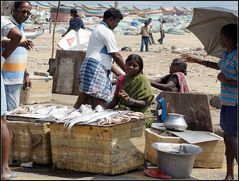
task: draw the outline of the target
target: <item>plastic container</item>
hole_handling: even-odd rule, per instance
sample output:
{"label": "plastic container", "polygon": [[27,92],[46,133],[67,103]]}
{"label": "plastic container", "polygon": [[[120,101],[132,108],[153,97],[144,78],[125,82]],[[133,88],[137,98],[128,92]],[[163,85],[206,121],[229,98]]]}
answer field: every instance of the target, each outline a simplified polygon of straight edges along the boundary
{"label": "plastic container", "polygon": [[177,178],[181,179],[190,177],[195,159],[196,155],[202,152],[202,148],[196,145],[190,144],[184,144],[164,143],[156,142],[152,144],[152,147],[157,150],[158,160],[158,166],[159,170],[160,170],[173,177],[173,178]]}

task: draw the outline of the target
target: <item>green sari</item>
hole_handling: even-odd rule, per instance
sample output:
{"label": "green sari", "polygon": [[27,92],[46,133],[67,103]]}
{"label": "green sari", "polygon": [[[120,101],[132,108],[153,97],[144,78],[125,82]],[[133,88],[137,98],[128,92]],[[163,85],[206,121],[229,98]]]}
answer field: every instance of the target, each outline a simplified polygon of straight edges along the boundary
{"label": "green sari", "polygon": [[[137,112],[141,112],[144,113],[145,117],[152,117],[152,114],[150,110],[150,105],[153,101],[154,100],[154,96],[152,88],[150,82],[146,76],[142,74],[138,74],[137,76],[131,77],[129,78],[126,76],[123,82],[122,89],[132,98],[136,100],[143,100],[147,99],[147,106],[146,106],[142,108],[128,107],[128,105],[124,100],[120,100],[118,104],[118,109],[123,110],[129,110]],[[153,121],[153,118],[146,118],[145,123],[146,121],[146,127],[150,127]]]}

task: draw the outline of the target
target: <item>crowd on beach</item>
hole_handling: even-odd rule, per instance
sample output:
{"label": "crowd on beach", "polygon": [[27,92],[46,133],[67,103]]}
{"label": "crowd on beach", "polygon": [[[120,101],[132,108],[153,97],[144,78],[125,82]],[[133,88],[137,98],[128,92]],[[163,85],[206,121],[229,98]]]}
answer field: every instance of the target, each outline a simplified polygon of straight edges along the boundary
{"label": "crowd on beach", "polygon": [[[145,121],[146,127],[150,127],[153,122],[152,114],[150,110],[150,106],[155,100],[152,87],[165,91],[184,93],[189,93],[186,77],[187,71],[187,63],[196,63],[206,67],[221,70],[217,77],[221,84],[221,113],[220,124],[224,132],[224,140],[226,148],[227,170],[225,179],[234,179],[233,173],[234,159],[237,161],[237,82],[238,78],[237,69],[238,56],[237,45],[237,24],[231,24],[225,25],[221,30],[220,44],[226,48],[224,57],[217,63],[199,59],[191,55],[183,54],[171,62],[168,74],[159,79],[149,80],[144,73],[144,60],[140,55],[132,53],[124,60],[118,47],[113,30],[117,27],[123,16],[120,10],[114,8],[110,8],[104,12],[103,19],[92,32],[84,60],[80,67],[79,94],[74,106],[77,109],[86,104],[91,105],[93,109],[99,105],[106,109],[127,110],[144,113],[146,118]],[[28,18],[31,14],[31,5],[29,1],[16,1],[13,8],[12,14],[9,19],[1,18],[1,36],[5,39],[1,39],[1,125],[3,142],[1,179],[10,179],[17,176],[10,169],[8,165],[10,140],[6,116],[7,112],[15,109],[19,106],[21,89],[31,89],[31,83],[29,75],[26,69],[27,57],[27,51],[31,50],[34,46],[33,42],[24,38],[24,30],[22,25]],[[138,35],[141,35],[141,40],[140,51],[149,51],[149,44],[155,44],[151,26],[152,18],[144,21],[144,25]],[[67,31],[62,35],[63,37],[72,29],[76,31],[84,27],[84,23],[78,15],[76,9],[71,9],[71,17]],[[158,42],[162,44],[165,37],[164,27],[165,19],[159,19],[161,36]],[[114,73],[117,77],[115,92],[113,91],[112,76]]]}

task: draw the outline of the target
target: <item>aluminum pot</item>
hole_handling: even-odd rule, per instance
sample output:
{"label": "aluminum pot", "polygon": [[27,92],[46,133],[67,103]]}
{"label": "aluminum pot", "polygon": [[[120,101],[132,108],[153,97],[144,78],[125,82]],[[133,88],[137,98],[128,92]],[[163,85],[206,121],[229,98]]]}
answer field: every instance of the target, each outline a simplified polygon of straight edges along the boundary
{"label": "aluminum pot", "polygon": [[186,130],[186,129],[188,126],[184,118],[184,115],[175,113],[168,113],[167,116],[166,121],[164,121],[164,125],[166,129],[178,131],[182,131]]}

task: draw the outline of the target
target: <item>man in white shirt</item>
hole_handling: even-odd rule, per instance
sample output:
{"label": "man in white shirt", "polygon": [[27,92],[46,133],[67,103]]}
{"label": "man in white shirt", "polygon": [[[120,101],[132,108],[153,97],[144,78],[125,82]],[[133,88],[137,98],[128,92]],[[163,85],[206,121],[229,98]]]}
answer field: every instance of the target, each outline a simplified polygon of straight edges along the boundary
{"label": "man in white shirt", "polygon": [[111,102],[112,86],[110,77],[111,69],[114,73],[119,74],[119,72],[113,64],[113,59],[119,67],[124,71],[125,67],[124,61],[120,53],[116,43],[115,37],[112,30],[118,26],[118,24],[123,17],[123,16],[119,10],[114,8],[110,8],[104,12],[103,21],[99,23],[95,30],[91,33],[85,59],[80,68],[80,82],[79,95],[74,107],[79,108],[83,104],[91,104],[93,109],[98,105],[105,107],[110,100]]}

